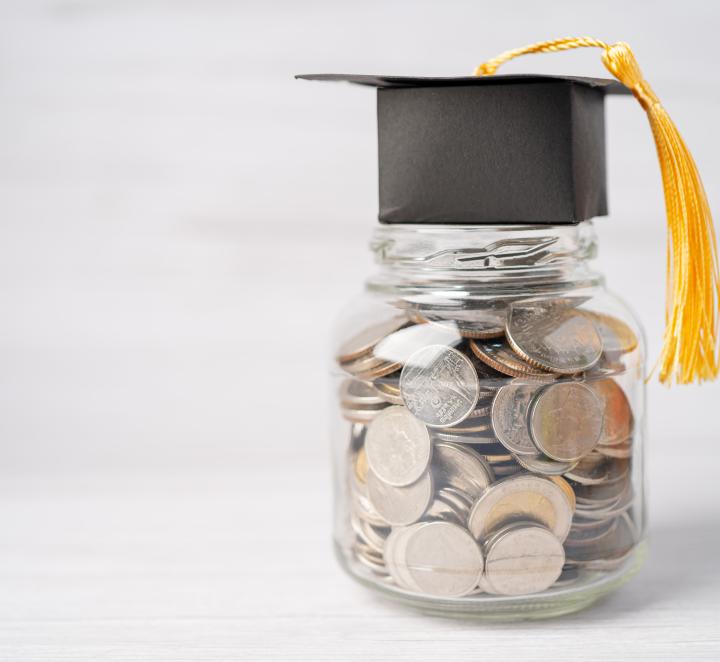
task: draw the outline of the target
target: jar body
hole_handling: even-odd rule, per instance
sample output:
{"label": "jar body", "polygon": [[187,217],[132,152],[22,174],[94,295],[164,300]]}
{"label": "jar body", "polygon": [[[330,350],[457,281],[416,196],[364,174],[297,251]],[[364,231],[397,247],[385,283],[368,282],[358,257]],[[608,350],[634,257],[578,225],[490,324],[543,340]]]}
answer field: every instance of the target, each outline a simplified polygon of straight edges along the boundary
{"label": "jar body", "polygon": [[380,268],[339,321],[333,358],[333,458],[336,490],[334,532],[336,551],[343,567],[360,582],[407,603],[428,610],[503,619],[543,617],[570,612],[586,606],[630,577],[643,560],[645,523],[642,450],[644,426],[644,352],[641,329],[623,303],[605,290],[602,278],[588,266],[596,248],[591,224],[575,226],[455,226],[380,226],[372,242]]}

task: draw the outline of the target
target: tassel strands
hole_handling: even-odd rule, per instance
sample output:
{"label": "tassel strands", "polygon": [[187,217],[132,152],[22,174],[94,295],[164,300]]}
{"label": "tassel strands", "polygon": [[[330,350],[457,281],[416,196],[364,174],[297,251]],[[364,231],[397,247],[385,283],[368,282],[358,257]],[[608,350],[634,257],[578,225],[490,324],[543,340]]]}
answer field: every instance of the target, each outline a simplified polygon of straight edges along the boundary
{"label": "tassel strands", "polygon": [[655,142],[662,175],[668,231],[667,254],[666,325],[661,353],[658,359],[660,382],[668,384],[673,381],[682,384],[716,379],[720,371],[720,359],[718,355],[718,307],[720,299],[720,278],[715,230],[707,199],[700,176],[692,156],[677,128],[643,76],[629,44],[622,42],[611,44],[589,37],[550,40],[507,51],[477,67],[473,75],[492,75],[503,63],[524,54],[562,51],[586,47],[594,47],[603,49],[602,61],[613,76],[631,90],[647,114]]}

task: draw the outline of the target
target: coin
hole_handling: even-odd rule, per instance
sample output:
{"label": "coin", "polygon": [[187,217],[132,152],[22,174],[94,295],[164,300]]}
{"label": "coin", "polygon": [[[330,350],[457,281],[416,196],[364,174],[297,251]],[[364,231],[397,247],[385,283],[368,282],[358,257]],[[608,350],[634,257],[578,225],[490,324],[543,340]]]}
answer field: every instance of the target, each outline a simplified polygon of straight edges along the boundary
{"label": "coin", "polygon": [[575,493],[568,481],[563,478],[559,476],[550,476],[549,479],[550,480],[561,488],[568,501],[572,512],[574,512],[576,508],[576,498]]}
{"label": "coin", "polygon": [[397,394],[392,390],[382,383],[374,382],[375,387],[379,397],[385,401],[390,404],[397,405],[404,405],[404,402],[398,392]]}
{"label": "coin", "polygon": [[353,361],[370,352],[377,343],[388,335],[408,324],[408,318],[404,315],[400,315],[365,328],[342,344],[337,353],[337,358],[338,362],[343,363]]}
{"label": "coin", "polygon": [[508,340],[513,349],[528,362],[546,370],[562,374],[575,374],[588,369],[597,363],[602,353],[602,341],[592,321],[576,309],[557,305],[536,303],[523,305],[511,305],[506,330]]}
{"label": "coin", "polygon": [[633,432],[633,417],[629,401],[622,387],[612,379],[604,379],[597,381],[589,382],[588,386],[599,396],[604,406],[604,413],[602,429],[598,443],[602,445],[612,445],[619,444],[627,440]]}
{"label": "coin", "polygon": [[593,390],[578,382],[562,382],[550,385],[542,389],[534,399],[530,409],[529,429],[533,441],[539,450],[550,458],[562,462],[576,461],[592,450],[597,444],[602,430],[603,418],[602,403]]}
{"label": "coin", "polygon": [[577,462],[559,462],[551,459],[540,453],[536,455],[516,455],[515,458],[519,464],[529,471],[547,476],[558,476],[566,473],[576,466]]}
{"label": "coin", "polygon": [[561,542],[546,528],[531,522],[513,524],[498,532],[487,545],[486,572],[484,578],[484,586],[489,592],[501,595],[519,595],[537,593],[550,587],[560,576],[565,560],[565,554]]}
{"label": "coin", "polygon": [[449,522],[431,522],[413,529],[409,534],[404,549],[404,563],[408,574],[419,591],[430,596],[445,597],[460,597],[467,594],[477,587],[483,569],[483,556],[480,547],[467,530]]}
{"label": "coin", "polygon": [[503,337],[506,319],[506,311],[504,306],[489,306],[481,309],[461,310],[450,311],[443,313],[436,311],[422,315],[421,319],[430,323],[435,324],[450,321],[455,325],[459,334],[466,338],[485,339]]}
{"label": "coin", "polygon": [[368,380],[370,381],[375,379],[395,372],[401,368],[401,363],[382,362],[381,364],[371,367],[366,370],[358,371],[354,373],[359,379]]}
{"label": "coin", "polygon": [[460,525],[464,525],[464,517],[456,508],[453,504],[444,499],[437,497],[427,510],[423,518],[426,521],[438,520],[441,521],[448,521]]}
{"label": "coin", "polygon": [[378,342],[373,350],[374,356],[390,362],[402,364],[406,363],[414,353],[430,345],[439,345],[454,347],[463,341],[453,322],[443,322],[434,324],[423,324],[407,326],[392,333]]}
{"label": "coin", "polygon": [[494,432],[498,439],[507,449],[516,454],[523,455],[535,455],[539,452],[532,440],[528,427],[528,411],[531,403],[538,390],[538,386],[533,386],[521,384],[508,384],[501,387],[496,393],[491,410],[491,419]]}
{"label": "coin", "polygon": [[476,453],[470,449],[463,446],[447,442],[436,442],[434,448],[432,466],[437,483],[441,485],[453,485],[462,484],[465,488],[467,494],[473,500],[480,496],[493,480],[493,472],[489,465]]}
{"label": "coin", "polygon": [[431,345],[414,353],[403,367],[400,379],[400,387],[403,400],[410,411],[419,419],[431,427],[447,427],[456,425],[466,418],[474,409],[479,397],[479,383],[477,375],[470,360],[463,354],[455,349],[440,345]]}
{"label": "coin", "polygon": [[572,513],[567,497],[560,487],[548,479],[530,474],[521,474],[498,481],[488,488],[476,502],[471,511],[468,523],[468,528],[475,538],[482,541],[502,526],[513,521],[530,520],[542,524],[552,531],[561,542],[567,536],[572,520]]}
{"label": "coin", "polygon": [[464,444],[487,445],[494,445],[497,441],[493,435],[473,434],[464,435],[453,433],[435,432],[432,437],[437,440],[447,441],[453,443]]}
{"label": "coin", "polygon": [[432,447],[428,430],[405,407],[393,406],[382,411],[370,424],[366,434],[365,445],[368,464],[371,470],[386,483],[397,486],[409,485],[416,481],[426,470],[430,462]]}
{"label": "coin", "polygon": [[370,407],[383,404],[384,402],[377,394],[372,385],[365,382],[350,378],[343,381],[340,388],[340,397],[341,405],[352,408],[355,407]]}
{"label": "coin", "polygon": [[485,420],[480,420],[467,418],[464,422],[456,426],[444,428],[444,432],[451,434],[470,434],[490,431],[490,423]]}
{"label": "coin", "polygon": [[619,444],[609,445],[599,445],[597,448],[598,452],[608,457],[628,459],[632,456],[632,440],[627,440]]}
{"label": "coin", "polygon": [[584,546],[573,545],[568,547],[567,552],[568,560],[589,567],[595,566],[599,569],[606,569],[606,565],[613,568],[612,561],[623,560],[632,549],[637,541],[639,534],[636,527],[629,515],[626,513],[617,517],[617,525],[609,530],[605,535],[591,545]]}
{"label": "coin", "polygon": [[503,374],[516,377],[522,377],[544,381],[550,381],[556,378],[554,374],[536,367],[522,359],[510,346],[505,338],[499,339],[482,341],[478,340],[471,340],[469,344],[471,350],[476,357],[493,369]]}
{"label": "coin", "polygon": [[355,424],[366,424],[372,421],[383,408],[378,408],[363,410],[352,410],[344,408],[342,411],[343,418]]}
{"label": "coin", "polygon": [[612,357],[633,351],[638,346],[638,340],[634,331],[624,322],[618,318],[608,314],[591,311],[582,311],[594,324],[602,340],[604,353]]}
{"label": "coin", "polygon": [[356,454],[353,467],[355,477],[360,484],[366,484],[368,472],[368,467],[366,453],[364,447],[361,447]]}
{"label": "coin", "polygon": [[367,478],[368,497],[375,510],[391,525],[404,525],[411,524],[420,519],[432,501],[433,493],[433,483],[430,472],[426,472],[413,484],[401,487],[389,485],[381,480],[374,472],[370,471]]}
{"label": "coin", "polygon": [[[412,525],[407,527],[393,527],[391,532],[386,541],[384,549],[384,559],[388,572],[398,586],[405,589],[417,591],[412,579],[408,574],[404,556],[404,548],[408,535],[413,529]],[[424,526],[428,523],[421,523],[413,526]]]}
{"label": "coin", "polygon": [[589,485],[606,483],[609,477],[607,459],[597,451],[593,451],[581,459],[572,470],[565,473],[566,477],[583,485]]}

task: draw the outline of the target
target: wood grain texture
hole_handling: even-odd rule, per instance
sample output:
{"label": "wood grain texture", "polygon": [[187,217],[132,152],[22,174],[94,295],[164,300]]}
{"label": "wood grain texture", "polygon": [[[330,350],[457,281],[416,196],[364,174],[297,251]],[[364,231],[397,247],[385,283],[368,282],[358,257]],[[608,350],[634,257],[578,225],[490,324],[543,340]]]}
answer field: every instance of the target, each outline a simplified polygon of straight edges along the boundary
{"label": "wood grain texture", "polygon": [[[375,597],[344,576],[331,556],[330,531],[332,501],[325,419],[330,320],[372,268],[365,248],[376,211],[374,100],[367,90],[295,82],[292,73],[323,70],[441,74],[469,71],[476,62],[512,46],[579,29],[629,41],[694,151],[713,199],[720,170],[718,139],[711,131],[720,105],[720,87],[712,83],[717,7],[705,2],[634,4],[614,0],[595,6],[563,0],[549,6],[526,2],[490,8],[463,0],[450,11],[444,3],[138,2],[8,0],[0,4],[0,547],[0,659],[14,662],[244,660],[675,660],[720,658],[719,481],[718,385],[684,389],[648,388],[650,559],[636,580],[597,606],[573,617],[533,624],[489,625],[420,616]],[[661,193],[651,139],[640,110],[627,111],[613,100],[608,117],[610,188],[614,219],[598,221],[602,250],[599,266],[646,322],[652,356],[660,340],[664,236]],[[537,71],[598,74],[600,63],[580,56],[565,66],[537,59]]]}

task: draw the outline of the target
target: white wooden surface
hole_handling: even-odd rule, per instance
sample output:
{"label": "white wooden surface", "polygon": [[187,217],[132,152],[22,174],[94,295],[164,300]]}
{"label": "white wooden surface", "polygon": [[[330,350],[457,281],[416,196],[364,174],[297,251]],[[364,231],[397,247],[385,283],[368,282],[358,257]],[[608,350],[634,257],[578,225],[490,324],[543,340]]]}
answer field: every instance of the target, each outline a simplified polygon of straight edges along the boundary
{"label": "white wooden surface", "polygon": [[[0,581],[0,659],[11,661],[157,660],[720,659],[719,385],[669,390],[650,385],[648,463],[651,551],[647,566],[634,582],[583,614],[544,623],[491,626],[420,616],[376,599],[341,574],[331,555],[329,454],[325,431],[325,374],[329,321],[371,267],[365,247],[375,212],[373,97],[365,90],[294,82],[295,72],[332,70],[454,74],[466,71],[479,59],[530,40],[579,32],[632,42],[649,77],[692,145],[716,210],[720,151],[714,126],[720,106],[713,38],[720,14],[712,3],[511,3],[387,3],[119,2],[6,0],[0,4]],[[608,115],[612,219],[597,221],[602,246],[599,266],[646,322],[652,352],[658,347],[662,314],[663,225],[662,202],[649,133],[633,100],[612,100]],[[594,53],[540,60],[508,69],[601,73]]]}

